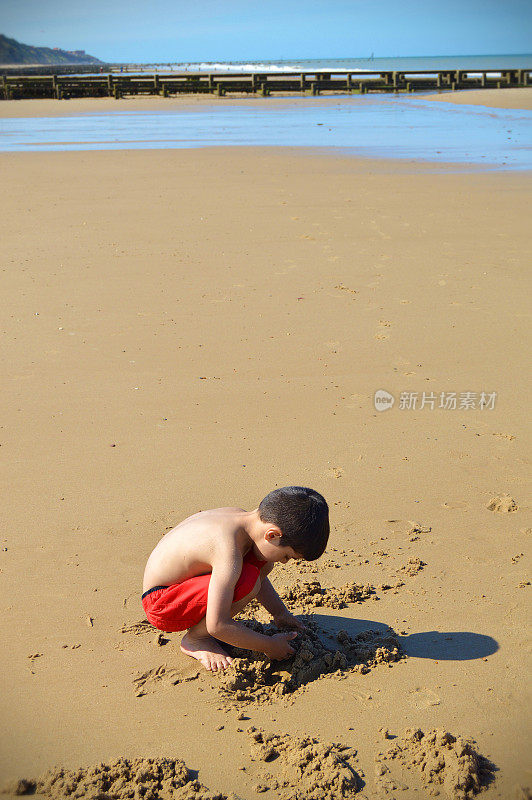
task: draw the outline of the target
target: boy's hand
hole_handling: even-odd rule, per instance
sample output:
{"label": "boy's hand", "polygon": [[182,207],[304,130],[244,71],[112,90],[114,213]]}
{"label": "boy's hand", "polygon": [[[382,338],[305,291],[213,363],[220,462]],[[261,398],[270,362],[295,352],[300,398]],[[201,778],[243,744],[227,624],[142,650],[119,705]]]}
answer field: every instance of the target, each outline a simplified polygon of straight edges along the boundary
{"label": "boy's hand", "polygon": [[279,633],[269,638],[268,644],[264,651],[269,658],[277,660],[282,660],[287,658],[295,652],[289,643],[292,640],[297,636],[297,632],[290,632],[286,633]]}
{"label": "boy's hand", "polygon": [[305,631],[305,626],[299,619],[289,612],[284,613],[273,617],[276,627],[281,629],[285,628],[298,631]]}

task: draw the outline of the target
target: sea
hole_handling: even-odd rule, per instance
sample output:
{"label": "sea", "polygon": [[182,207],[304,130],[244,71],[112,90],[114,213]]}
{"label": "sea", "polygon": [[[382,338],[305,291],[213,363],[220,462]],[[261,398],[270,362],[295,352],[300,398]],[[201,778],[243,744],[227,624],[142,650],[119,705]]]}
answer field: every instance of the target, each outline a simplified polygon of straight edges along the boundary
{"label": "sea", "polygon": [[478,70],[492,70],[496,72],[502,69],[532,69],[532,53],[523,54],[430,56],[410,57],[375,57],[371,55],[365,58],[303,59],[251,60],[243,61],[215,61],[181,62],[119,65],[124,71],[151,72],[183,71],[213,73],[218,72],[238,72],[277,73],[299,71],[305,72],[354,71],[366,72],[395,70],[404,72],[420,70],[427,71],[433,70],[456,69],[473,71]]}

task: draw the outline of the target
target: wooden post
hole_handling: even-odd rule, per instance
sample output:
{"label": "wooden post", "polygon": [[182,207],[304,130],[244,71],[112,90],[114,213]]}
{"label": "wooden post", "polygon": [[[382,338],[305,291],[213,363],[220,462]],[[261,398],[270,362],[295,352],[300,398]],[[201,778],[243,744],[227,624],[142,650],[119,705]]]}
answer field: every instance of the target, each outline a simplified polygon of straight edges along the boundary
{"label": "wooden post", "polygon": [[270,92],[271,93],[266,81],[263,81],[261,85],[261,96],[264,97],[270,96]]}
{"label": "wooden post", "polygon": [[364,94],[368,92],[367,91],[366,83],[361,81],[359,85],[359,88],[360,94]]}
{"label": "wooden post", "polygon": [[118,85],[115,85],[113,89],[113,95],[115,99],[116,100],[120,99],[121,95],[121,93],[120,89]]}
{"label": "wooden post", "polygon": [[301,73],[300,76],[300,88],[301,92],[304,92],[306,88],[306,77],[304,73]]}
{"label": "wooden post", "polygon": [[314,96],[319,94],[318,82],[311,82],[311,94]]}
{"label": "wooden post", "polygon": [[216,83],[216,92],[217,96],[221,97],[225,96],[225,90],[221,82]]}
{"label": "wooden post", "polygon": [[108,96],[113,96],[113,78],[112,74],[108,74],[107,79]]}

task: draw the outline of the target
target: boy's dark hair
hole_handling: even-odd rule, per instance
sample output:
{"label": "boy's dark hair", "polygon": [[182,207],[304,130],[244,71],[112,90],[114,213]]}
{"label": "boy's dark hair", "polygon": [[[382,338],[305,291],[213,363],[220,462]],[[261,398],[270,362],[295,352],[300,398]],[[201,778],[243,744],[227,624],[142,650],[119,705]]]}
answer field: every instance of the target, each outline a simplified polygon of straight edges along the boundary
{"label": "boy's dark hair", "polygon": [[282,532],[282,545],[291,547],[306,560],[311,561],[318,559],[323,553],[326,547],[330,531],[328,506],[323,496],[310,488],[295,486],[289,486],[273,490],[261,502],[258,509],[260,519],[264,522],[274,523]]}

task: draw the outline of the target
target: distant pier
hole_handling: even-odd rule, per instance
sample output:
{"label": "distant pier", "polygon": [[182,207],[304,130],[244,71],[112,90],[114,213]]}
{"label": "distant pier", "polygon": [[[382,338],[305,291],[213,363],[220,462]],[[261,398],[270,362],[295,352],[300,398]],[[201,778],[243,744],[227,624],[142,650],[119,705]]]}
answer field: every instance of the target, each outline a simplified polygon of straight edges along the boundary
{"label": "distant pier", "polygon": [[186,94],[213,94],[221,97],[234,93],[254,94],[265,97],[281,93],[318,95],[325,92],[342,93],[392,93],[426,91],[519,87],[532,86],[532,69],[410,71],[406,72],[392,71],[358,72],[352,71],[257,73],[224,73],[184,72],[126,73],[110,71],[94,74],[69,74],[58,71],[51,75],[48,67],[48,72],[21,70],[16,74],[13,69],[0,69],[0,98],[6,100],[17,99],[101,97],[110,96],[118,99],[124,96],[157,95],[165,97]]}

